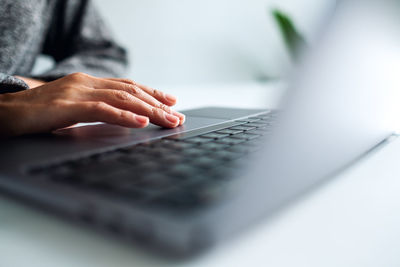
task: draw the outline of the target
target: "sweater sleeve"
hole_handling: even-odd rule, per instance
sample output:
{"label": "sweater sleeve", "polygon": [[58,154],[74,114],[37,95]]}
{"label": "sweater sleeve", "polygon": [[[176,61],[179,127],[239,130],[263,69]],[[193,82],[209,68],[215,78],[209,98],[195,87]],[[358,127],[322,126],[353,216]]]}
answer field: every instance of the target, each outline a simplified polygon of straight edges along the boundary
{"label": "sweater sleeve", "polygon": [[52,56],[56,63],[54,67],[48,71],[34,77],[35,78],[49,81],[54,80],[74,72],[84,72],[94,76],[107,77],[117,77],[123,75],[126,69],[128,63],[126,50],[115,42],[109,30],[90,0],[61,0],[57,2],[44,45],[43,53]]}
{"label": "sweater sleeve", "polygon": [[12,93],[24,90],[29,89],[29,87],[24,81],[13,76],[1,73],[0,74],[0,94],[8,93]]}

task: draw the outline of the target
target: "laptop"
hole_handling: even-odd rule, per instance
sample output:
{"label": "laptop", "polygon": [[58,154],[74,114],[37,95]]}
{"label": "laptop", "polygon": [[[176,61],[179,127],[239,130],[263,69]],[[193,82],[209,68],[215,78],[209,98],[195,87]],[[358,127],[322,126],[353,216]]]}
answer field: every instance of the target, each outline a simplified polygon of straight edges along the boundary
{"label": "laptop", "polygon": [[396,1],[350,1],[341,3],[319,39],[298,68],[280,110],[266,110],[208,107],[183,111],[187,118],[186,124],[175,129],[164,129],[154,126],[143,129],[131,129],[104,124],[58,130],[52,134],[25,136],[0,141],[0,191],[41,209],[89,228],[95,229],[167,256],[178,257],[191,256],[228,239],[262,219],[266,218],[301,195],[330,178],[385,141],[392,133],[393,128],[390,122],[393,98],[392,85],[386,82],[388,78],[386,70],[393,53],[389,48],[393,43],[389,31],[395,28],[398,8]]}

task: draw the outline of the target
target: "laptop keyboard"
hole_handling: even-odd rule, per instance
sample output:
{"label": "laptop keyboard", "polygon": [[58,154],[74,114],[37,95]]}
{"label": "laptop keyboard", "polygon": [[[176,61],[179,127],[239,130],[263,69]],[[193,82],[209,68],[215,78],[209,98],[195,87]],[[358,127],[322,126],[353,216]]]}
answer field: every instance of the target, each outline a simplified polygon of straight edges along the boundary
{"label": "laptop keyboard", "polygon": [[269,112],[264,114],[236,121],[237,125],[230,127],[198,135],[183,133],[151,141],[85,157],[33,168],[29,173],[36,177],[41,177],[48,181],[80,190],[89,191],[126,202],[152,204],[158,208],[191,209],[205,205],[217,200],[229,188],[225,185],[231,181],[230,170],[236,161],[255,151],[260,148],[260,137],[269,133],[276,117],[276,112]]}

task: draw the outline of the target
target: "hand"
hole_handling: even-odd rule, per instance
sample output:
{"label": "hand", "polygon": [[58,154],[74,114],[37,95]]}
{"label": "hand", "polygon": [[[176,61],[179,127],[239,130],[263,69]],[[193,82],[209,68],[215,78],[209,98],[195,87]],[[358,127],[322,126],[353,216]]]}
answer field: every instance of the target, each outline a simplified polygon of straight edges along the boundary
{"label": "hand", "polygon": [[24,81],[29,87],[30,88],[34,88],[42,85],[46,83],[45,82],[40,80],[24,77],[18,76],[14,76]]}
{"label": "hand", "polygon": [[141,128],[147,126],[149,122],[168,128],[173,128],[182,124],[186,118],[183,114],[173,111],[170,107],[176,103],[176,98],[162,92],[126,79],[98,78],[82,73],[75,73],[32,89],[14,93],[0,95],[0,135],[11,136],[33,133],[50,132],[56,129],[63,128],[81,122],[103,122],[133,128]]}

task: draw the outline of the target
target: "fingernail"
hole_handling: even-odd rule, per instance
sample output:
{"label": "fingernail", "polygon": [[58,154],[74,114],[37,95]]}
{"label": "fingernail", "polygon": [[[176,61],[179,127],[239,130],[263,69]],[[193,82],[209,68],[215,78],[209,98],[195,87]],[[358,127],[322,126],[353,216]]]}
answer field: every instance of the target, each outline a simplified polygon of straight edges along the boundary
{"label": "fingernail", "polygon": [[183,124],[185,120],[185,115],[181,113],[174,111],[173,110],[172,114],[180,119],[180,124]]}
{"label": "fingernail", "polygon": [[179,122],[179,118],[170,114],[166,113],[165,112],[165,116],[168,121],[175,124],[178,122]]}
{"label": "fingernail", "polygon": [[169,101],[172,102],[174,102],[178,99],[174,96],[169,94],[165,94],[165,98]]}
{"label": "fingernail", "polygon": [[183,113],[182,115],[182,119],[181,117],[180,123],[181,125],[185,122],[186,118],[186,117]]}
{"label": "fingernail", "polygon": [[137,115],[136,117],[136,121],[137,121],[141,124],[147,124],[148,122],[148,118],[144,116],[141,116]]}

